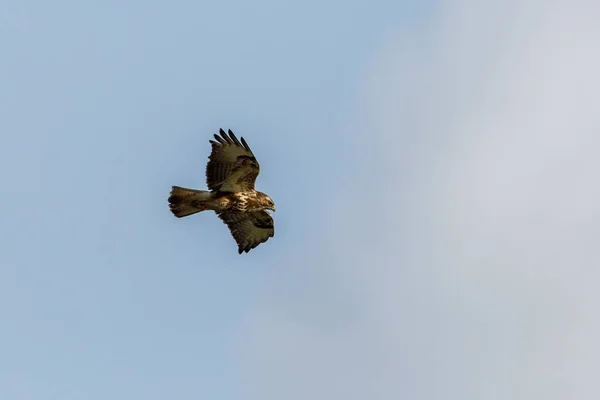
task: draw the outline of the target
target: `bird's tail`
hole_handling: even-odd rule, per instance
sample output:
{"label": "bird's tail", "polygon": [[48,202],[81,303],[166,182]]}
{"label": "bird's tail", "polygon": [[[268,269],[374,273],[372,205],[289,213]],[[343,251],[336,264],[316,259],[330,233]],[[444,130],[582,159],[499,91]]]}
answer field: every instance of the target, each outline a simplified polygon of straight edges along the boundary
{"label": "bird's tail", "polygon": [[168,199],[171,211],[175,216],[179,218],[191,215],[205,210],[210,209],[208,202],[211,198],[211,194],[209,191],[188,189],[183,187],[173,186]]}

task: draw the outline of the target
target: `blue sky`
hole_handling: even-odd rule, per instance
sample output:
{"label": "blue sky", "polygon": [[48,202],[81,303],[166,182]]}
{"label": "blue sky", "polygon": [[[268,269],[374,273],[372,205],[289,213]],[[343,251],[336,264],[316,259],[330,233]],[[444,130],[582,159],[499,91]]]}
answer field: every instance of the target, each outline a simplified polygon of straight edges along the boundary
{"label": "blue sky", "polygon": [[[352,399],[596,399],[598,393],[591,374],[600,326],[595,316],[597,248],[600,195],[596,183],[599,120],[594,106],[600,85],[597,75],[598,6],[585,2],[495,1],[487,3],[448,0],[441,2],[169,2],[0,2],[0,132],[0,174],[3,200],[0,227],[0,396],[4,399],[162,399],[166,398],[269,399],[343,398]],[[167,199],[171,184],[202,189],[210,136],[222,126],[246,138],[262,165],[257,186],[277,203],[275,237],[242,257],[223,223],[210,213],[179,220],[169,213]]]}

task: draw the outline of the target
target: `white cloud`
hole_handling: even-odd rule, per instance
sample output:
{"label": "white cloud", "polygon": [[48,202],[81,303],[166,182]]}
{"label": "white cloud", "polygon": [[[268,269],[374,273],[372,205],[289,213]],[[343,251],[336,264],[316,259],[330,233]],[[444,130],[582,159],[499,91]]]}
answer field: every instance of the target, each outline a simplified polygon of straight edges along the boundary
{"label": "white cloud", "polygon": [[[247,323],[254,335],[243,343],[257,399],[343,398],[348,399],[594,399],[600,396],[595,380],[599,350],[600,325],[597,312],[600,257],[600,186],[599,182],[600,114],[597,109],[600,92],[599,3],[566,0],[505,2],[447,1],[434,29],[417,42],[406,31],[389,38],[366,81],[369,138],[363,144],[369,156],[364,163],[364,191],[345,195],[352,202],[333,216],[328,238],[331,253],[314,259],[324,272],[309,267],[301,293],[292,280],[271,283],[283,286],[282,292],[267,297]],[[379,208],[352,214],[375,201]],[[295,290],[283,304],[280,297],[286,289]]]}

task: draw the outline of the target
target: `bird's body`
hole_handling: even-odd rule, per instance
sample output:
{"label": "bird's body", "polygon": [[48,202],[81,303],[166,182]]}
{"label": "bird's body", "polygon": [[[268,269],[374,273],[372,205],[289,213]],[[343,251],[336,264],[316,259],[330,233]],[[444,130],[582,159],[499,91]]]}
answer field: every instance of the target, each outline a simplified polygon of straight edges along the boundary
{"label": "bird's body", "polygon": [[229,192],[213,191],[215,192],[195,190],[174,186],[170,197],[171,209],[175,216],[181,217],[193,214],[201,211],[212,210],[218,213],[225,212],[242,212],[240,213],[259,211],[263,210],[268,207],[268,197],[264,193],[253,190],[246,192],[241,192],[235,193]]}
{"label": "bird's body", "polygon": [[182,188],[174,185],[169,198],[170,208],[173,214],[179,218],[207,210],[215,211],[218,215],[229,228],[232,235],[238,244],[238,253],[247,252],[274,236],[274,228],[272,216],[265,210],[276,210],[272,199],[266,194],[254,189],[254,184],[260,170],[259,164],[244,139],[238,140],[231,130],[227,133],[220,129],[221,136],[213,135],[217,141],[210,141],[213,148],[206,167],[207,186],[211,191]]}

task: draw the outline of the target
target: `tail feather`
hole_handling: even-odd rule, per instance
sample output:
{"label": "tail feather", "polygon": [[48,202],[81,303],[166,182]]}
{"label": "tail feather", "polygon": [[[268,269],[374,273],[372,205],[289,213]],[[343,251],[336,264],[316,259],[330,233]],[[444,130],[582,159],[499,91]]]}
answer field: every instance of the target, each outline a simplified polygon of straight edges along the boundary
{"label": "tail feather", "polygon": [[179,218],[187,216],[209,209],[207,202],[211,197],[210,191],[198,190],[183,188],[184,187],[173,186],[168,199],[171,211],[175,216]]}

